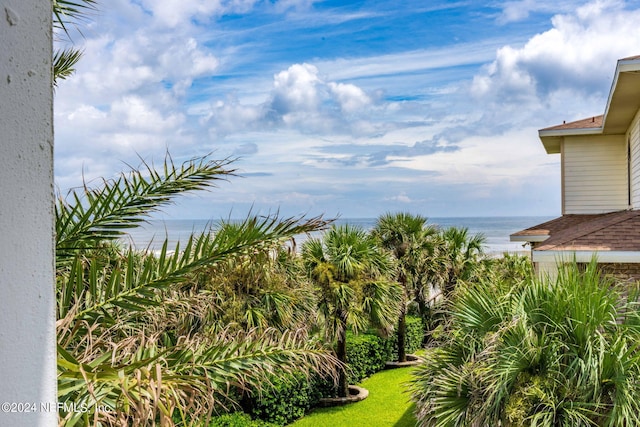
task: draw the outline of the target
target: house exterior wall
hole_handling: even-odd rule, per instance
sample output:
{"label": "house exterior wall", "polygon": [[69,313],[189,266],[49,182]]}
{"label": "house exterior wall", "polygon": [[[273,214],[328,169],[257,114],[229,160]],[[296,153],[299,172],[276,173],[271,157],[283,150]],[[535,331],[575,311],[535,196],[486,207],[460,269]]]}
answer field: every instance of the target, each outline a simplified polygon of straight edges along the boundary
{"label": "house exterior wall", "polygon": [[[606,277],[611,277],[617,281],[626,282],[633,282],[640,281],[640,263],[598,263],[598,268],[601,274]],[[558,264],[555,262],[534,262],[534,269],[538,276],[544,278],[551,280],[556,280],[558,273]],[[589,263],[578,263],[578,266],[585,266]]]}
{"label": "house exterior wall", "polygon": [[55,296],[54,257],[53,156],[52,31],[51,24],[52,12],[51,0],[3,0],[0,10],[0,135],[0,258],[0,405],[0,426],[23,427],[57,426]]}
{"label": "house exterior wall", "polygon": [[639,111],[632,122],[627,134],[627,140],[630,146],[629,154],[630,152],[631,180],[631,203],[633,209],[640,209],[640,111]]}
{"label": "house exterior wall", "polygon": [[603,136],[586,135],[566,137],[562,143],[562,174],[563,214],[591,214],[611,212],[629,208],[627,165],[627,150],[626,139],[624,135]]}
{"label": "house exterior wall", "polygon": [[627,281],[634,282],[640,280],[640,263],[601,263],[597,265],[604,276],[611,276],[618,280],[623,281]]}

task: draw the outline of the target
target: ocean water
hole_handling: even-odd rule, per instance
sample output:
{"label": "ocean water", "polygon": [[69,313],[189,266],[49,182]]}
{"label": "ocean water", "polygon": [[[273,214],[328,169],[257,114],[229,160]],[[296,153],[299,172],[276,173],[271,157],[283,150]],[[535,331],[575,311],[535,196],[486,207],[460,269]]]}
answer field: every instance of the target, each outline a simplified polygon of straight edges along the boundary
{"label": "ocean water", "polygon": [[[480,234],[484,235],[486,239],[485,249],[487,253],[495,254],[519,252],[526,251],[521,242],[509,242],[509,235],[518,231],[549,220],[554,217],[534,216],[520,217],[459,217],[429,218],[429,222],[442,228],[455,227],[466,227],[471,235]],[[169,248],[174,248],[178,241],[185,241],[190,234],[202,232],[215,225],[215,221],[199,220],[151,220],[139,227],[129,231],[129,235],[122,240],[126,245],[130,245],[137,249],[144,249],[159,250],[165,239],[169,239]],[[337,225],[347,223],[369,230],[375,225],[376,218],[341,218],[336,221]],[[306,236],[298,236],[296,239],[298,246],[305,240]]]}

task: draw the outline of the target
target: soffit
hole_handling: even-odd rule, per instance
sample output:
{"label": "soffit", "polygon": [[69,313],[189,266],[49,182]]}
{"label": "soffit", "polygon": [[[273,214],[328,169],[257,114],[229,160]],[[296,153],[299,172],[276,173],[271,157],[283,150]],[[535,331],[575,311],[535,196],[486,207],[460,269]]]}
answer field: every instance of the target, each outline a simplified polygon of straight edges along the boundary
{"label": "soffit", "polygon": [[625,134],[640,107],[640,71],[635,70],[633,71],[622,72],[618,74],[616,83],[610,96],[605,115],[603,130],[603,134]]}

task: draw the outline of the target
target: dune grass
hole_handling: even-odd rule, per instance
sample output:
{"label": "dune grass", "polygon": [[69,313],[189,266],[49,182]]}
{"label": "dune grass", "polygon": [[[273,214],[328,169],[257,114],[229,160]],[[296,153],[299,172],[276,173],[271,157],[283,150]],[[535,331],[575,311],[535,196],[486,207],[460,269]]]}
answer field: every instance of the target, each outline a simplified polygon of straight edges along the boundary
{"label": "dune grass", "polygon": [[360,385],[370,391],[367,399],[347,406],[315,409],[310,414],[290,425],[296,427],[355,427],[359,426],[376,427],[413,427],[417,424],[413,413],[416,406],[410,400],[406,384],[411,378],[411,367],[381,371],[364,380]]}

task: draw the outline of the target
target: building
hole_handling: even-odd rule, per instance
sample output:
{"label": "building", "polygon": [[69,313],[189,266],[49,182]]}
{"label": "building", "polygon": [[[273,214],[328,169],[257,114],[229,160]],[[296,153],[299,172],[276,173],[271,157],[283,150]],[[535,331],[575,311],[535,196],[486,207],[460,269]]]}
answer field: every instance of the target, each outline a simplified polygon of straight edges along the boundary
{"label": "building", "polygon": [[561,180],[562,216],[552,220],[515,233],[510,236],[511,241],[528,242],[531,246],[532,259],[538,271],[554,275],[557,263],[569,261],[588,262],[595,256],[604,271],[625,278],[640,279],[640,55],[618,60],[604,114],[539,130],[539,137],[548,154],[561,154]]}

